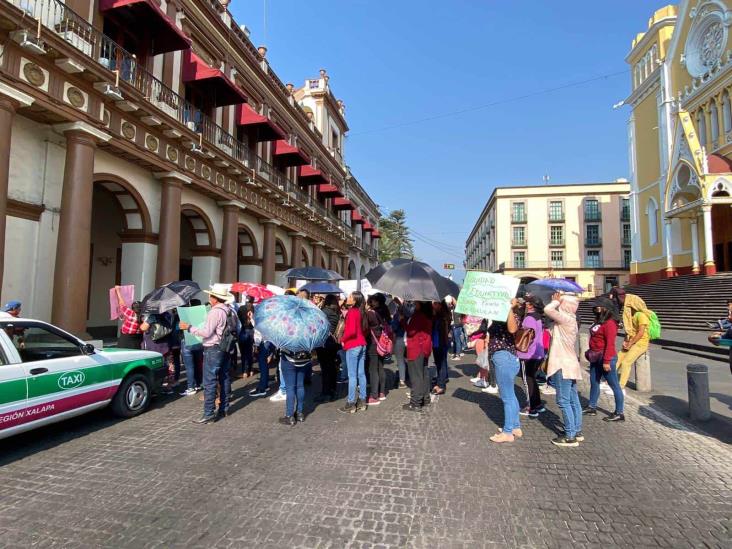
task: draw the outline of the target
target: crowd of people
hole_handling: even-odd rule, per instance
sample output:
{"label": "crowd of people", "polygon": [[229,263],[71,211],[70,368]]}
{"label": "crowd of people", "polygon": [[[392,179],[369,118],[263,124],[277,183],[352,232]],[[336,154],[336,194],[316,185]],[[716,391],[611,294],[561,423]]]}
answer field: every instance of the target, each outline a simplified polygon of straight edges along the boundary
{"label": "crowd of people", "polygon": [[[582,375],[577,346],[579,327],[576,314],[579,301],[573,295],[554,294],[547,304],[531,293],[512,300],[510,314],[505,322],[468,317],[457,312],[452,298],[437,302],[407,302],[378,293],[367,296],[356,290],[344,298],[335,294],[311,296],[306,290],[296,295],[319,306],[328,320],[329,334],[323,346],[311,352],[294,353],[278,348],[260,336],[254,318],[255,299],[232,295],[225,286],[217,285],[207,291],[210,308],[204,325],[197,328],[179,320],[174,310],[161,315],[140,315],[138,303],[127,306],[119,295],[120,347],[140,347],[161,352],[170,363],[170,375],[164,389],[170,393],[179,382],[183,363],[187,384],[180,394],[189,397],[203,389],[204,411],[197,423],[211,423],[227,416],[231,400],[231,376],[253,377],[255,361],[259,369],[259,380],[248,394],[255,398],[269,396],[273,402],[285,401],[285,412],[279,421],[288,426],[304,421],[305,387],[311,384],[315,356],[321,372],[321,402],[339,399],[338,383],[347,383],[346,398],[339,411],[348,414],[362,412],[385,401],[391,389],[408,389],[404,410],[418,413],[431,405],[436,396],[445,394],[449,377],[448,359],[458,360],[470,349],[475,350],[478,373],[471,381],[485,393],[498,394],[503,404],[503,425],[489,440],[505,444],[523,436],[520,417],[536,418],[547,410],[541,397],[554,394],[563,419],[563,433],[550,441],[557,446],[574,447],[583,441],[583,416],[596,416],[601,390],[614,397],[614,411],[602,419],[608,422],[624,422],[624,392],[632,363],[648,349],[650,314],[642,299],[618,289],[596,300],[594,323],[589,327],[589,347],[585,355],[589,365],[590,390],[588,406],[581,408],[577,384]],[[615,343],[621,318],[627,335],[619,353]],[[521,406],[515,382],[517,375],[524,379],[525,403]],[[184,330],[201,338],[201,344],[185,345]],[[274,368],[276,379],[274,393],[270,395],[270,368]],[[386,362],[397,365],[393,373],[385,368]]]}

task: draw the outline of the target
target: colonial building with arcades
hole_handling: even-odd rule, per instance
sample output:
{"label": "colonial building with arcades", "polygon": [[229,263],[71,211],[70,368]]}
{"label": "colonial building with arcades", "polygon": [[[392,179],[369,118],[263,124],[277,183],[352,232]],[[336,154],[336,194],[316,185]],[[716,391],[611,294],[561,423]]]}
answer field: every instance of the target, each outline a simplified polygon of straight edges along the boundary
{"label": "colonial building with arcades", "polygon": [[110,328],[108,289],[116,284],[134,284],[138,299],[160,283],[189,278],[205,287],[212,283],[242,280],[284,284],[282,273],[292,266],[315,265],[334,269],[348,278],[359,278],[377,262],[379,209],[344,163],[343,144],[347,127],[344,102],[335,99],[325,69],[299,87],[282,83],[268,63],[266,47],[254,47],[245,27],[237,25],[223,1],[207,0],[0,0],[0,273],[2,277],[2,301],[22,300],[24,316],[47,319],[77,334]]}

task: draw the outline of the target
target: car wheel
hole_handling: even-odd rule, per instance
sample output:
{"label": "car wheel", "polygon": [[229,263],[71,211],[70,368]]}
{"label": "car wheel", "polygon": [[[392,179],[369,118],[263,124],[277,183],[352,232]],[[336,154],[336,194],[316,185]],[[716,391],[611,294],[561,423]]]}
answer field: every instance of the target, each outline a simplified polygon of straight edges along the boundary
{"label": "car wheel", "polygon": [[136,373],[126,377],[122,382],[112,401],[112,410],[115,415],[126,418],[133,417],[140,414],[146,410],[150,402],[151,390],[151,386],[149,378],[144,374],[140,373]]}

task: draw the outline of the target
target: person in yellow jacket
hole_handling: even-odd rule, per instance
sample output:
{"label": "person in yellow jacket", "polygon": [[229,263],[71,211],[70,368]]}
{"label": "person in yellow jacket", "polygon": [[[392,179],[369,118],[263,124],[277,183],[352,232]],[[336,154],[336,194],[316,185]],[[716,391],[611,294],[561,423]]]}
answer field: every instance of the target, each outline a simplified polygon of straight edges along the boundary
{"label": "person in yellow jacket", "polygon": [[650,339],[650,313],[643,299],[633,294],[625,294],[623,306],[623,323],[626,334],[626,338],[618,355],[617,370],[620,380],[621,387],[625,388],[633,365],[638,358],[648,350]]}

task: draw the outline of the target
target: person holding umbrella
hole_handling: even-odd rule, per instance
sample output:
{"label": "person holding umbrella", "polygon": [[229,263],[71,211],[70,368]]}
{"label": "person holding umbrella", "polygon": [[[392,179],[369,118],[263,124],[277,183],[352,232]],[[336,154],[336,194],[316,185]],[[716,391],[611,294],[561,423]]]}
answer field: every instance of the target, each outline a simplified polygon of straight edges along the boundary
{"label": "person holding umbrella", "polygon": [[[185,322],[180,322],[179,327],[203,339],[204,357],[203,375],[204,395],[204,407],[203,414],[195,423],[204,424],[213,423],[218,419],[226,416],[228,409],[228,399],[230,391],[230,378],[227,360],[227,354],[231,345],[235,344],[236,340],[233,336],[231,327],[236,325],[236,319],[228,304],[233,302],[235,296],[221,288],[204,291],[209,295],[210,310],[202,328],[196,328]],[[218,414],[215,407],[217,388],[219,389],[220,399]]]}

